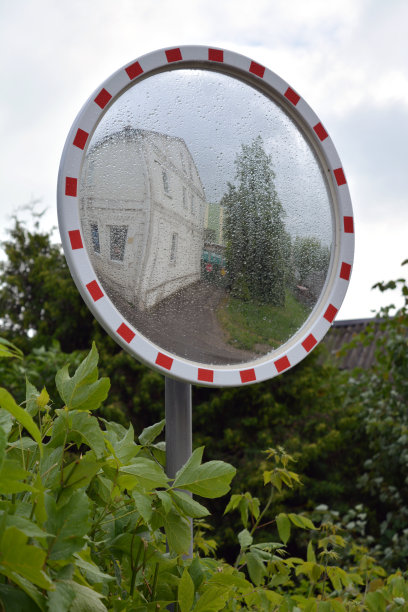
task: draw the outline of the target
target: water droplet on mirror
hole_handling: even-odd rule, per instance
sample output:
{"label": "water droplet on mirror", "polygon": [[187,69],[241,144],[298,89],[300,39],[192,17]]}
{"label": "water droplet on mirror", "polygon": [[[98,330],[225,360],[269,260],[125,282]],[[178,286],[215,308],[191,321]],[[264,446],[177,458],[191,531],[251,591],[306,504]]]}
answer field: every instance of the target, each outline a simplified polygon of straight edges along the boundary
{"label": "water droplet on mirror", "polygon": [[224,365],[243,364],[267,354],[284,343],[306,322],[325,285],[330,262],[332,240],[331,203],[322,170],[310,146],[290,118],[274,102],[245,83],[224,74],[199,70],[180,69],[155,75],[137,83],[115,101],[103,117],[88,146],[80,180],[79,198],[83,233],[87,249],[101,285],[123,317],[143,335],[167,352],[205,364]]}

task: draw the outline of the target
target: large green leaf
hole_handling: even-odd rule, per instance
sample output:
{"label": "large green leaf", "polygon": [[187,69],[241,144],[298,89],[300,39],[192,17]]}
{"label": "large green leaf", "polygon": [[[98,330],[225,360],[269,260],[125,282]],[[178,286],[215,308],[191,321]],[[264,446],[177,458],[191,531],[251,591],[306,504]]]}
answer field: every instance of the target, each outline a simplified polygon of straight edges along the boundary
{"label": "large green leaf", "polygon": [[0,584],[0,601],[3,606],[4,612],[39,612],[40,609],[34,601],[22,590],[11,585],[4,584]]}
{"label": "large green leaf", "polygon": [[46,600],[44,594],[29,580],[19,574],[15,572],[11,572],[9,578],[20,588],[36,603],[38,607],[42,612],[46,612]]}
{"label": "large green leaf", "polygon": [[233,568],[231,566],[227,568],[223,568],[223,572],[217,572],[212,575],[209,581],[209,584],[214,585],[222,585],[226,587],[237,587],[242,593],[249,592],[253,590],[253,585],[247,580],[243,576],[241,572],[228,573],[228,571],[232,572]]}
{"label": "large green leaf", "polygon": [[36,492],[32,499],[32,503],[34,504],[34,511],[37,522],[39,525],[43,525],[47,518],[45,506],[45,490],[40,473],[38,472],[36,475],[34,482],[34,485],[36,489]]}
{"label": "large green leaf", "polygon": [[25,404],[27,412],[33,417],[37,414],[40,409],[44,409],[47,405],[50,399],[47,391],[45,386],[40,393],[33,384],[26,378],[26,404]]}
{"label": "large green leaf", "polygon": [[0,338],[0,358],[12,358],[23,359],[23,352],[19,349],[11,342],[4,338]]}
{"label": "large green leaf", "polygon": [[330,602],[333,612],[347,612],[347,609],[345,605],[341,602],[337,600],[333,600],[333,598]]}
{"label": "large green leaf", "polygon": [[171,490],[170,493],[172,497],[174,502],[179,509],[188,516],[194,518],[200,518],[209,515],[209,511],[202,505],[192,498],[189,494],[182,491],[175,491]]}
{"label": "large green leaf", "polygon": [[204,592],[201,596],[196,605],[193,609],[193,612],[217,612],[223,609],[225,605],[231,594],[231,590],[228,588],[220,586],[214,586],[210,585]]}
{"label": "large green leaf", "polygon": [[[22,452],[29,451],[30,453],[34,453],[38,447],[37,442],[28,436],[23,436],[18,438],[11,442],[8,442],[8,457],[16,459],[16,453],[21,459],[22,455]],[[13,450],[17,451],[17,453],[11,452]]]}
{"label": "large green leaf", "polygon": [[159,487],[168,487],[168,479],[162,467],[152,460],[142,457],[133,459],[131,465],[122,466],[119,470],[121,474],[128,474],[136,477],[137,480],[143,488],[150,490]]}
{"label": "large green leaf", "polygon": [[31,582],[19,574],[15,572],[11,572],[10,579],[34,601],[42,612],[46,612],[46,601],[43,592],[40,592],[39,588],[37,587]]}
{"label": "large green leaf", "polygon": [[37,524],[32,521],[17,514],[7,514],[6,519],[6,525],[9,527],[14,526],[26,536],[30,538],[45,538],[51,534],[48,533],[42,530]]}
{"label": "large green leaf", "polygon": [[48,444],[44,445],[44,449],[43,456],[40,462],[40,471],[44,487],[51,488],[59,482],[60,472],[63,455],[63,448],[62,443],[60,446],[54,447],[51,440]]}
{"label": "large green leaf", "polygon": [[105,598],[103,595],[88,587],[82,585],[72,580],[68,580],[64,581],[61,581],[65,586],[70,588],[74,592],[75,596],[69,609],[69,612],[107,612],[107,607],[100,601]]}
{"label": "large green leaf", "polygon": [[164,511],[166,515],[169,512],[173,509],[173,504],[172,499],[170,495],[167,491],[157,491],[156,493],[161,502]]}
{"label": "large green leaf", "polygon": [[96,461],[92,452],[88,452],[85,456],[76,459],[64,468],[62,474],[63,484],[59,499],[60,505],[70,498],[74,490],[87,487],[90,483],[92,479],[98,472],[101,468],[100,462]]}
{"label": "large green leaf", "polygon": [[102,457],[105,452],[105,437],[99,425],[97,418],[86,412],[74,410],[68,411],[63,409],[55,411],[58,415],[53,424],[51,439],[48,446],[55,448],[61,447],[68,442],[75,442],[79,448],[80,444],[85,444],[93,450],[98,458]]}
{"label": "large green leaf", "polygon": [[133,457],[135,457],[140,451],[142,447],[135,443],[134,436],[134,429],[130,423],[128,430],[118,424],[114,423],[109,423],[105,421],[106,430],[104,433],[105,439],[110,442],[111,446],[109,448],[117,459],[123,464],[129,463]]}
{"label": "large green leaf", "polygon": [[[253,589],[244,595],[245,602],[250,610],[257,610],[267,612],[284,610],[286,611],[292,609],[285,605],[281,607],[281,604],[284,599],[283,596],[271,590],[261,588],[255,590]],[[298,610],[302,609],[302,612],[316,612],[315,600],[313,597],[311,609],[307,605],[301,608],[294,606],[293,610]]]}
{"label": "large green leaf", "polygon": [[46,559],[46,552],[37,546],[27,544],[28,537],[16,527],[12,526],[7,528],[4,532],[0,542],[0,572],[9,577],[14,573],[21,575],[32,583],[44,589],[49,589],[54,585],[42,569]]}
{"label": "large green leaf", "polygon": [[249,531],[245,529],[238,533],[238,540],[242,549],[249,547],[253,542],[253,538]]}
{"label": "large green leaf", "polygon": [[4,430],[0,424],[0,470],[1,470],[5,457],[5,452],[7,444],[7,438],[6,434]]}
{"label": "large green leaf", "polygon": [[367,593],[365,599],[365,603],[369,612],[382,612],[386,610],[388,602],[386,597],[381,591],[377,590],[377,591]]}
{"label": "large green leaf", "polygon": [[28,412],[19,406],[17,404],[9,392],[3,388],[0,388],[0,407],[9,412],[30,434],[39,446],[40,452],[42,455],[42,445],[41,434],[37,426]]}
{"label": "large green leaf", "polygon": [[57,580],[55,584],[56,587],[54,591],[50,591],[48,594],[48,608],[49,612],[66,612],[71,609],[71,606],[74,600],[76,595],[74,590],[70,584],[66,581],[61,581]]}
{"label": "large green leaf", "polygon": [[302,563],[297,566],[295,571],[296,575],[304,574],[309,577],[312,582],[317,582],[322,574],[325,570],[323,565],[312,562],[307,561]]}
{"label": "large green leaf", "polygon": [[[150,543],[147,542],[147,532],[142,532],[137,535],[124,531],[122,531],[119,535],[110,540],[109,545],[111,550],[116,554],[118,552],[132,555],[135,560],[140,550],[146,550],[146,558],[150,558],[154,551],[155,550]],[[117,573],[115,569],[116,580],[117,582],[122,580],[122,575],[119,567],[117,569]]]}
{"label": "large green leaf", "polygon": [[193,493],[204,497],[211,498],[219,497],[227,493],[230,488],[230,483],[236,472],[235,468],[229,464],[221,461],[211,461],[201,465],[203,448],[198,448],[193,453],[189,460],[181,470],[177,474],[173,486],[175,488],[187,489]]}
{"label": "large green leaf", "polygon": [[195,468],[197,468],[201,465],[204,450],[203,446],[194,450],[192,454],[186,463],[177,471],[176,475],[176,479],[183,478],[185,473],[188,473]]}
{"label": "large green leaf", "polygon": [[35,492],[36,488],[26,482],[31,479],[32,475],[31,473],[23,469],[18,461],[7,459],[5,459],[0,472],[0,493],[7,495],[24,491],[30,491]]}
{"label": "large green leaf", "polygon": [[291,524],[288,517],[285,513],[281,513],[276,517],[276,521],[279,535],[283,543],[286,544],[290,537],[291,528]]}
{"label": "large green leaf", "polygon": [[261,558],[256,553],[252,552],[245,553],[245,559],[247,563],[248,572],[251,579],[256,585],[260,585],[266,573],[265,567],[263,563]]}
{"label": "large green leaf", "polygon": [[81,569],[85,575],[88,581],[92,583],[104,583],[109,582],[115,580],[115,578],[101,571],[99,567],[93,562],[89,548],[87,548],[79,553],[74,553],[75,561],[75,565]]}
{"label": "large green leaf", "polygon": [[69,439],[73,440],[73,435],[77,434],[81,442],[82,442],[89,446],[95,453],[96,457],[101,458],[105,452],[105,440],[96,417],[94,417],[86,412],[74,412],[69,414],[68,420],[70,429]]}
{"label": "large green leaf", "polygon": [[153,511],[152,506],[152,501],[153,501],[151,496],[136,490],[132,492],[132,496],[135,501],[136,507],[139,513],[142,517],[145,523],[149,523],[152,516]]}
{"label": "large green leaf", "polygon": [[191,525],[189,521],[172,510],[165,516],[163,512],[163,521],[168,544],[170,551],[173,551],[178,554],[188,553],[191,541]]}
{"label": "large green leaf", "polygon": [[195,589],[198,590],[203,581],[205,574],[202,567],[201,560],[197,554],[193,560],[189,567],[189,572],[194,584]]}
{"label": "large green leaf", "polygon": [[45,495],[45,502],[48,518],[45,524],[47,531],[55,535],[49,539],[49,558],[55,560],[69,558],[71,554],[78,551],[83,547],[84,539],[90,528],[90,504],[87,496],[83,490],[77,490],[72,495],[69,501],[61,506],[57,506],[55,499],[49,495]]}
{"label": "large green leaf", "polygon": [[65,404],[69,409],[82,410],[96,410],[106,398],[110,387],[110,382],[108,378],[102,378],[98,380],[98,370],[97,365],[99,356],[94,342],[91,351],[77,369],[72,377],[69,374],[69,366],[67,365],[57,372],[56,379],[57,388]]}
{"label": "large green leaf", "polygon": [[34,385],[26,377],[26,402],[25,404],[27,412],[33,417],[38,413],[39,407],[37,403],[37,398],[40,394]]}
{"label": "large green leaf", "polygon": [[152,443],[162,431],[165,425],[165,418],[159,422],[149,427],[145,428],[139,436],[139,440],[142,445],[147,445]]}
{"label": "large green leaf", "polygon": [[178,604],[181,612],[190,612],[194,601],[194,584],[186,566],[179,582],[178,589]]}
{"label": "large green leaf", "polygon": [[309,541],[307,548],[307,561],[312,563],[316,563],[316,557],[315,552],[313,546],[313,542],[311,541]]}
{"label": "large green leaf", "polygon": [[8,412],[1,410],[0,411],[0,425],[4,431],[7,438],[10,433],[12,429],[14,421],[12,415]]}
{"label": "large green leaf", "polygon": [[316,528],[312,521],[307,517],[298,514],[290,513],[289,512],[288,516],[292,523],[296,526],[305,529],[316,529]]}

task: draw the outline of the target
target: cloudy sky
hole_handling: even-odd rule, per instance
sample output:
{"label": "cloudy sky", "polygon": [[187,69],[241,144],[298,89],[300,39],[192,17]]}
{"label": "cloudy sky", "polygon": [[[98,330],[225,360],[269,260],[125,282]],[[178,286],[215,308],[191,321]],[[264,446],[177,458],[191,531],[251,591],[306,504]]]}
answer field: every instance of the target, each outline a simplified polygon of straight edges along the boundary
{"label": "cloudy sky", "polygon": [[[295,124],[276,103],[257,90],[237,79],[217,72],[192,69],[178,69],[157,74],[136,83],[116,100],[105,114],[96,129],[89,146],[111,134],[130,126],[183,138],[196,164],[205,192],[207,202],[219,202],[228,191],[228,184],[236,181],[236,159],[242,152],[242,145],[252,145],[255,139],[260,136],[264,150],[269,155],[274,173],[274,184],[284,211],[285,227],[294,240],[297,235],[317,238],[322,244],[330,247],[332,243],[331,205],[322,171],[309,145]],[[110,182],[118,189],[118,179],[122,184],[125,179],[116,164],[112,163],[104,171]],[[181,163],[177,152],[175,162],[176,166]],[[171,148],[166,155],[172,155]],[[111,167],[113,175],[108,174]]]}
{"label": "cloudy sky", "polygon": [[48,210],[42,221],[46,228],[56,224],[56,185],[59,162],[67,134],[81,106],[102,81],[123,65],[155,49],[190,44],[200,44],[221,47],[246,55],[280,75],[311,105],[332,137],[344,166],[354,206],[356,225],[356,257],[350,289],[337,319],[366,317],[389,300],[370,288],[375,282],[401,276],[401,262],[408,257],[408,203],[406,194],[408,122],[408,1],[399,0],[231,0],[61,0],[0,0],[0,37],[2,94],[0,101],[2,203],[0,209],[0,238],[4,238],[11,217],[23,204],[38,198]]}

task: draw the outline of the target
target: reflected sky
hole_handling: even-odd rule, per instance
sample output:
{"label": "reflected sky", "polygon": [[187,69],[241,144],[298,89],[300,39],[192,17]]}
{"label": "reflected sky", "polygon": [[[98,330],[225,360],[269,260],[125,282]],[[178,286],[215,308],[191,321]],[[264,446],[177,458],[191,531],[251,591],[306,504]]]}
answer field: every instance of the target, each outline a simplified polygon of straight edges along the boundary
{"label": "reflected sky", "polygon": [[155,131],[184,139],[198,169],[208,202],[218,202],[227,190],[227,182],[234,182],[235,172],[234,160],[242,145],[251,143],[257,135],[261,134],[266,152],[272,156],[276,190],[285,211],[285,227],[292,236],[314,236],[330,247],[332,239],[331,207],[326,185],[317,161],[309,145],[293,122],[280,107],[263,94],[235,78],[219,73],[194,69],[178,69],[158,74],[137,83],[119,97],[103,117],[92,138],[93,145],[105,136],[126,126]]}

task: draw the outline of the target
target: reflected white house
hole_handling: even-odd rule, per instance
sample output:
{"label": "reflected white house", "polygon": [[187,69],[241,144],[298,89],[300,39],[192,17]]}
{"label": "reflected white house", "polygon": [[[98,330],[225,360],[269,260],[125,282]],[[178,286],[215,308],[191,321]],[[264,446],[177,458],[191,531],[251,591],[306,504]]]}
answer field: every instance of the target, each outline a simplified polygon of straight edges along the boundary
{"label": "reflected white house", "polygon": [[204,242],[205,194],[196,166],[183,139],[156,132],[127,127],[109,135],[89,147],[82,171],[80,186],[80,202],[83,231],[92,263],[102,283],[119,292],[130,302],[142,310],[152,307],[166,297],[200,279],[200,263]]}

